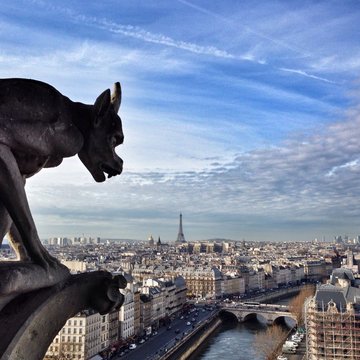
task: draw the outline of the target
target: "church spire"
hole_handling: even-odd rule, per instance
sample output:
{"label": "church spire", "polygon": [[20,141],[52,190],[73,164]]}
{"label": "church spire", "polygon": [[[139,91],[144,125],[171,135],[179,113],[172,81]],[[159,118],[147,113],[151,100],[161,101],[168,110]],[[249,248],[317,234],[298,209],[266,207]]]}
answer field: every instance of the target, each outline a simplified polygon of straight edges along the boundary
{"label": "church spire", "polygon": [[182,220],[182,215],[180,212],[180,218],[179,229],[177,238],[176,243],[186,243],[186,242],[183,231]]}

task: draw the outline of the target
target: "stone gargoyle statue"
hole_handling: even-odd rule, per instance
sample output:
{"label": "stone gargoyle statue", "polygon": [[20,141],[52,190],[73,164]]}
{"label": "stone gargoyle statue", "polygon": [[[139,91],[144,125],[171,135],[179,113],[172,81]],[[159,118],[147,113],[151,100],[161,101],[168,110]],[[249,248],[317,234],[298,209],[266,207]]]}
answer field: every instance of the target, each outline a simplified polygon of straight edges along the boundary
{"label": "stone gargoyle statue", "polygon": [[123,161],[115,154],[115,147],[123,143],[124,138],[121,120],[117,114],[121,101],[121,90],[120,83],[115,83],[113,94],[108,89],[98,96],[93,106],[72,101],[48,84],[34,80],[15,78],[0,79],[0,245],[7,232],[11,243],[18,256],[19,262],[0,262],[0,298],[23,292],[54,285],[70,276],[69,270],[47,252],[41,243],[29,206],[25,191],[25,181],[42,169],[60,165],[63,159],[77,154],[96,182],[103,182],[108,177],[119,175],[122,171]]}

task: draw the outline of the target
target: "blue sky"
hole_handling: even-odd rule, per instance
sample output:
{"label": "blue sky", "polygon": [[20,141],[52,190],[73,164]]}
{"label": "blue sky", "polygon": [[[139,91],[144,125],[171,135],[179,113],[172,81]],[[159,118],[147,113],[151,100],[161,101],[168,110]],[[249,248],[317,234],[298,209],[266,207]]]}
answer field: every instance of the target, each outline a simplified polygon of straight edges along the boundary
{"label": "blue sky", "polygon": [[120,110],[126,141],[116,152],[124,159],[124,173],[101,184],[95,183],[76,157],[67,160],[56,169],[46,169],[27,181],[27,193],[40,237],[88,235],[118,238],[146,239],[150,234],[168,241],[176,240],[179,212],[183,213],[185,238],[192,240],[218,237],[253,240],[292,240],[331,239],[336,234],[360,235],[360,117],[359,113],[360,27],[360,1],[205,1],[199,0],[147,1],[26,1],[2,2],[0,17],[0,78],[17,77],[33,78],[48,82],[73,100],[92,104],[98,95],[116,81],[120,81],[123,89],[123,101]]}

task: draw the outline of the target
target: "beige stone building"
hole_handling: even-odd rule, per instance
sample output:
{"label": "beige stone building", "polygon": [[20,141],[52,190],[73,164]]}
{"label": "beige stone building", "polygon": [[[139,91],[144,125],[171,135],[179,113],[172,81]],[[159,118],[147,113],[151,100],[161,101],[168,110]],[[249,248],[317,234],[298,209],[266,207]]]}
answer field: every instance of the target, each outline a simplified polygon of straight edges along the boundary
{"label": "beige stone building", "polygon": [[126,339],[134,335],[134,293],[129,289],[127,288],[121,291],[124,296],[124,302],[119,311],[119,339]]}
{"label": "beige stone building", "polygon": [[140,294],[140,333],[151,333],[152,329],[152,325],[151,314],[152,306],[150,296],[146,294]]}
{"label": "beige stone building", "polygon": [[118,339],[119,317],[118,312],[117,310],[113,310],[107,314],[101,316],[101,330],[100,335],[101,345],[101,349],[105,349],[116,343]]}
{"label": "beige stone building", "polygon": [[223,276],[222,280],[221,281],[221,294],[222,296],[233,295],[240,295],[245,293],[245,280],[243,277],[237,276]]}
{"label": "beige stone building", "polygon": [[[60,356],[74,360],[87,360],[94,356],[104,349],[102,346],[102,335],[101,333],[102,317],[99,313],[92,311],[86,310],[69,319],[59,333],[58,333],[49,347],[45,356],[44,360],[56,359]],[[109,324],[103,323],[106,327]],[[104,344],[107,342],[104,338]]]}
{"label": "beige stone building", "polygon": [[186,303],[186,283],[183,277],[179,276],[174,278],[170,278],[150,279],[144,280],[144,286],[143,293],[150,293],[144,288],[153,286],[158,288],[162,291],[163,305],[164,308],[163,313],[164,317],[166,316],[170,316],[181,309]]}
{"label": "beige stone building", "polygon": [[134,334],[136,335],[140,335],[141,331],[141,318],[140,299],[140,291],[137,289],[136,289],[133,296],[134,296]]}
{"label": "beige stone building", "polygon": [[151,307],[151,313],[150,318],[151,324],[154,328],[158,328],[160,323],[160,320],[164,318],[166,316],[165,307],[165,302],[164,293],[159,286],[143,286],[141,290],[142,292],[143,293],[149,296]]}
{"label": "beige stone building", "polygon": [[331,267],[329,268],[324,260],[308,260],[304,261],[304,274],[307,280],[320,281],[326,278],[330,275],[328,272]]}
{"label": "beige stone building", "polygon": [[215,267],[186,267],[176,270],[177,274],[183,277],[185,280],[187,288],[187,296],[192,297],[206,299],[213,299],[221,297],[221,285],[222,273]]}

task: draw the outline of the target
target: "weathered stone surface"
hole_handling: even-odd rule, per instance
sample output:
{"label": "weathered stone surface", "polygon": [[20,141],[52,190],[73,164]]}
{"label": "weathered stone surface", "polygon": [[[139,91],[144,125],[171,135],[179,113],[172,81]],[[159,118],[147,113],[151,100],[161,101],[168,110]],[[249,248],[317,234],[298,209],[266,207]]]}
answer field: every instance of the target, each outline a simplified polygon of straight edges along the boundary
{"label": "weathered stone surface", "polygon": [[43,267],[35,264],[17,261],[13,261],[11,262],[0,262],[0,310],[13,298],[22,293],[54,285],[57,283],[62,281],[69,276],[69,270],[64,266],[59,266],[55,268],[44,269]]}
{"label": "weathered stone surface", "polygon": [[127,285],[124,277],[114,277],[108,272],[94,272],[71,276],[69,270],[50,254],[41,244],[25,193],[25,181],[42,169],[60,165],[63,159],[77,154],[96,182],[103,182],[108,177],[119,175],[122,171],[123,162],[116,154],[114,149],[124,141],[121,120],[117,114],[121,101],[121,91],[120,84],[116,82],[112,96],[109,89],[104,91],[96,100],[93,106],[72,101],[51,86],[39,81],[24,79],[0,79],[0,245],[7,232],[10,236],[10,242],[20,261],[8,262],[0,262],[0,360],[33,360],[42,359],[49,344],[68,318],[85,309],[93,308],[102,314],[122,305],[123,298],[118,289]]}
{"label": "weathered stone surface", "polygon": [[67,280],[54,286],[25,293],[16,297],[0,311],[0,360],[42,360],[50,343],[64,325],[68,319],[84,309],[92,308],[103,314],[114,308],[119,308],[123,302],[123,295],[119,292],[119,288],[125,288],[126,280],[121,276],[113,277],[110,273],[100,271],[73,275]]}

